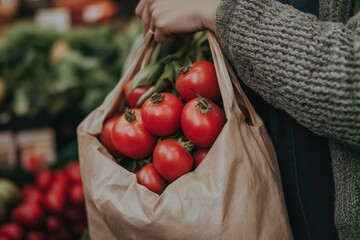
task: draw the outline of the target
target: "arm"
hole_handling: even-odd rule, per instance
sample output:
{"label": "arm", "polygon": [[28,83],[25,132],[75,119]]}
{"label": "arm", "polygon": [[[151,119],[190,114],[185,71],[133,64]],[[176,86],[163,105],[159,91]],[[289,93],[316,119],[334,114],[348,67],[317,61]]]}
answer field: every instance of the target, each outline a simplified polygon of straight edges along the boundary
{"label": "arm", "polygon": [[340,23],[324,22],[318,21],[315,16],[302,13],[291,7],[272,0],[223,0],[217,10],[216,17],[216,34],[224,51],[237,70],[238,74],[244,82],[271,104],[287,112],[303,125],[321,135],[327,136],[355,146],[360,146],[360,13],[356,16],[346,25]]}

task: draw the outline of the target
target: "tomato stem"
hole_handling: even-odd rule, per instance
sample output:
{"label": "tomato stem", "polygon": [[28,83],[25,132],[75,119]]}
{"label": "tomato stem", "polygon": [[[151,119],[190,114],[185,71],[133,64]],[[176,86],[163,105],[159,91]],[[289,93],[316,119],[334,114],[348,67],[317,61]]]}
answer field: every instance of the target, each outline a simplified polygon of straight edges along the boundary
{"label": "tomato stem", "polygon": [[192,91],[194,92],[198,99],[198,103],[195,107],[199,108],[201,114],[206,114],[212,111],[212,106],[207,99],[201,96],[198,92],[191,88]]}
{"label": "tomato stem", "polygon": [[192,152],[195,147],[195,146],[191,141],[186,138],[187,137],[181,136],[183,137],[179,137],[177,141],[184,149],[190,153]]}
{"label": "tomato stem", "polygon": [[188,57],[187,57],[185,65],[179,68],[178,71],[182,74],[184,74],[188,72],[193,66],[191,59]]}
{"label": "tomato stem", "polygon": [[135,121],[136,120],[135,111],[131,109],[127,108],[125,110],[125,116],[124,116],[126,121],[131,122]]}
{"label": "tomato stem", "polygon": [[165,97],[166,96],[162,93],[154,93],[150,98],[151,103],[156,104],[162,103],[164,101]]}

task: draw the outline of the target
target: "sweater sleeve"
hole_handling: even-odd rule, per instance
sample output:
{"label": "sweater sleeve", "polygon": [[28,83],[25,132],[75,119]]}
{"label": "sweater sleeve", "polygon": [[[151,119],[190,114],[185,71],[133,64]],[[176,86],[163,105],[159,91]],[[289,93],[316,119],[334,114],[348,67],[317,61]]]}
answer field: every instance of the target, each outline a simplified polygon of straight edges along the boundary
{"label": "sweater sleeve", "polygon": [[300,123],[317,133],[351,145],[357,148],[360,146],[360,13],[352,19],[347,24],[319,21],[315,16],[303,13],[290,6],[282,4],[273,0],[222,0],[216,14],[216,35],[225,53],[236,69],[238,74],[242,81],[275,107],[284,110]]}

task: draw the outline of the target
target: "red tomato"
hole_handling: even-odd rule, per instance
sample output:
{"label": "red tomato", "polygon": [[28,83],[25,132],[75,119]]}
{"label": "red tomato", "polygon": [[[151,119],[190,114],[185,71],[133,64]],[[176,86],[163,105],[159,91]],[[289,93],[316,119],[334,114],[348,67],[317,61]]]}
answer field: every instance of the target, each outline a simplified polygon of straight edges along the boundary
{"label": "red tomato", "polygon": [[180,126],[180,119],[182,110],[184,105],[182,101],[174,95],[169,93],[155,93],[148,99],[144,103],[141,109],[141,116],[145,125],[146,129],[152,133],[158,136],[165,136],[170,135],[174,133],[179,130]]}
{"label": "red tomato", "polygon": [[135,159],[140,159],[145,157],[149,155],[153,150],[157,140],[157,138],[146,129],[142,120],[141,115],[141,109],[135,109],[133,110],[127,111],[123,114],[121,116],[118,122],[115,123],[111,137],[114,147],[122,154],[130,158]]}
{"label": "red tomato", "polygon": [[33,186],[25,186],[23,190],[23,201],[25,202],[36,203],[40,204],[42,201],[42,197],[43,195],[41,191],[35,187]]}
{"label": "red tomato", "polygon": [[53,232],[57,232],[63,228],[64,224],[63,220],[58,217],[52,216],[48,216],[45,221],[45,224],[48,231]]}
{"label": "red tomato", "polygon": [[11,216],[13,221],[18,223],[24,226],[30,227],[37,226],[41,221],[43,217],[43,212],[42,208],[36,203],[30,202],[26,202],[16,207],[12,212]]}
{"label": "red tomato", "polygon": [[47,190],[50,185],[52,182],[52,178],[53,178],[52,174],[49,170],[45,169],[43,169],[37,174],[36,179],[36,184],[39,188],[43,190]]}
{"label": "red tomato", "polygon": [[189,71],[184,74],[180,74],[176,81],[175,85],[176,89],[185,101],[187,102],[196,97],[195,93],[192,91],[194,90],[202,96],[215,101],[221,96],[216,74],[214,66],[211,62],[200,60],[202,61],[196,61],[192,66]]}
{"label": "red tomato", "polygon": [[44,205],[45,209],[52,213],[60,213],[64,210],[66,202],[65,198],[64,193],[63,193],[56,191],[49,191],[45,196],[44,201]]}
{"label": "red tomato", "polygon": [[213,144],[220,133],[226,121],[225,115],[223,111],[214,103],[210,100],[203,98],[195,98],[188,102],[184,107],[181,118],[181,124],[184,135],[192,142],[196,145],[202,147],[209,147]]}
{"label": "red tomato", "polygon": [[68,178],[66,174],[62,171],[58,171],[54,173],[53,181],[50,187],[50,191],[57,191],[63,194],[65,194],[68,184]]}
{"label": "red tomato", "polygon": [[124,92],[126,97],[126,101],[127,103],[130,108],[140,107],[142,106],[137,106],[137,102],[142,95],[151,87],[149,86],[144,86],[135,88],[131,93],[129,93],[130,87],[132,80],[131,80],[125,85]]}
{"label": "red tomato", "polygon": [[180,143],[173,139],[165,139],[156,145],[153,154],[153,160],[155,168],[160,175],[168,181],[171,182],[175,180],[181,176],[191,171],[193,164],[193,159],[190,153],[186,150],[184,148]]}
{"label": "red tomato", "polygon": [[70,188],[68,197],[70,202],[75,205],[83,205],[84,203],[84,196],[82,186],[79,182],[78,184],[75,184]]}
{"label": "red tomato", "polygon": [[16,223],[10,223],[12,222],[5,224],[0,227],[0,236],[2,236],[10,238],[12,240],[22,240],[24,237],[24,232],[20,225]]}
{"label": "red tomato", "polygon": [[137,182],[142,185],[149,189],[151,191],[155,193],[160,194],[163,192],[166,187],[166,183],[165,181],[159,174],[156,170],[153,163],[149,163],[143,167],[137,172],[136,171]]}
{"label": "red tomato", "polygon": [[201,163],[206,156],[208,152],[211,149],[209,148],[196,148],[193,153],[194,165],[194,169]]}
{"label": "red tomato", "polygon": [[81,182],[81,179],[80,166],[79,162],[72,162],[67,165],[65,170],[67,174],[72,182],[77,183]]}
{"label": "red tomato", "polygon": [[4,236],[0,236],[0,240],[12,240],[10,237]]}
{"label": "red tomato", "polygon": [[46,239],[43,233],[35,231],[31,231],[33,232],[29,232],[27,235],[27,236],[26,240],[44,240]]}
{"label": "red tomato", "polygon": [[111,139],[112,129],[115,123],[119,120],[120,116],[116,116],[111,118],[105,122],[100,136],[100,141],[105,147],[109,152],[111,154],[114,156],[118,155],[117,154],[117,151],[113,145]]}

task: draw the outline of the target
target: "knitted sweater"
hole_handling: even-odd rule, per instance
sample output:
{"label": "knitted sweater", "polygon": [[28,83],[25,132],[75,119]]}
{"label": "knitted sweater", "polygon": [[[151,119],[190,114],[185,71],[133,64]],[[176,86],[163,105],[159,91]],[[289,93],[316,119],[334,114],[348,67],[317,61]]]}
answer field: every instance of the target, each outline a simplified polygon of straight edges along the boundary
{"label": "knitted sweater", "polygon": [[329,147],[331,152],[335,186],[335,221],[341,239],[360,239],[360,79],[360,0],[320,0],[320,10],[319,19],[312,15],[303,13],[290,6],[278,2],[274,0],[222,0],[216,15],[216,34],[225,53],[236,69],[242,81],[275,107],[284,110],[300,123],[316,133],[329,138]]}

